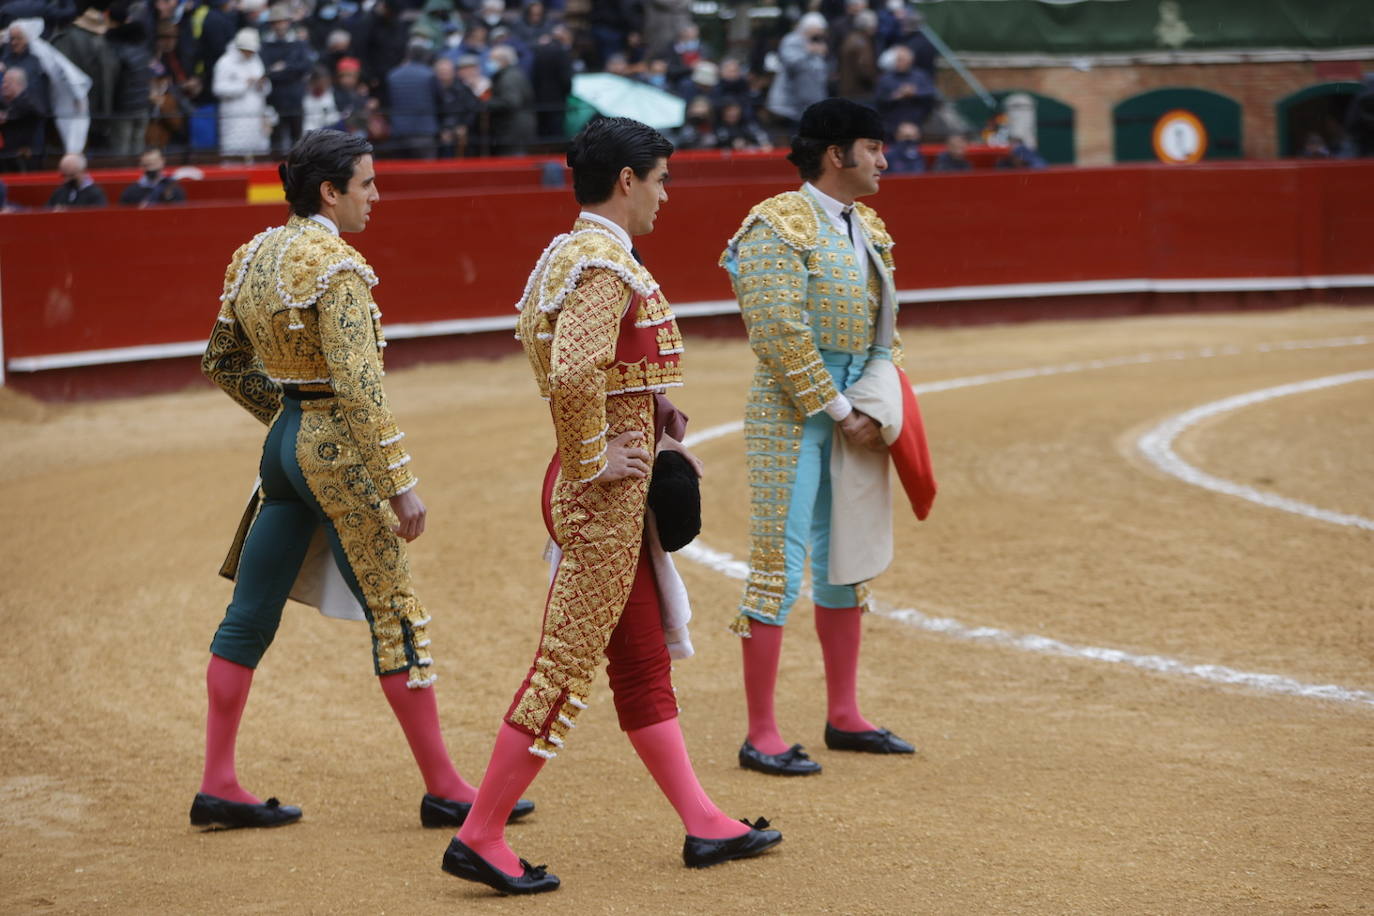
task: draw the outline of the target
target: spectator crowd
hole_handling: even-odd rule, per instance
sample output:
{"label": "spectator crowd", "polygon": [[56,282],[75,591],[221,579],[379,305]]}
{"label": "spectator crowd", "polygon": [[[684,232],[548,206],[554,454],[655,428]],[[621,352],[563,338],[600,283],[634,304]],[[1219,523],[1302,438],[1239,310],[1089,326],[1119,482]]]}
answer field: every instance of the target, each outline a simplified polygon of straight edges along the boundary
{"label": "spectator crowd", "polygon": [[[920,17],[901,2],[820,0],[799,16],[748,17],[752,4],[734,6],[754,24],[743,34],[731,31],[730,48],[716,49],[704,41],[686,0],[277,0],[38,0],[0,0],[0,169],[13,172],[50,167],[66,154],[130,163],[146,150],[160,150],[176,160],[246,161],[282,154],[306,129],[333,127],[368,137],[383,156],[424,158],[556,151],[591,113],[572,96],[573,74],[607,72],[681,98],[687,120],[672,137],[682,149],[767,149],[785,140],[801,111],[813,101],[835,94],[877,106],[892,139],[912,149],[940,102],[933,77],[937,51],[920,29]],[[905,170],[924,170],[919,152],[904,158]]]}
{"label": "spectator crowd", "polygon": [[[897,173],[968,169],[966,126],[942,101],[934,80],[938,50],[924,31],[915,6],[903,0],[809,0],[804,9],[735,2],[716,47],[704,39],[687,0],[274,0],[109,0],[0,0],[0,172],[60,167],[68,180],[85,173],[84,156],[107,164],[144,162],[140,205],[175,201],[161,159],[236,162],[282,155],[305,130],[329,126],[367,137],[384,157],[433,158],[556,152],[592,113],[572,92],[574,73],[610,73],[679,98],[687,114],[671,137],[681,149],[757,150],[784,144],[805,106],[833,94],[872,105],[883,117],[891,169]],[[1308,138],[1302,156],[1374,155],[1374,87],[1371,81],[1349,107],[1348,149],[1328,149],[1321,137]],[[997,165],[1015,169],[1044,165],[1031,144],[992,123],[981,138],[1010,149]],[[945,141],[944,151],[932,159],[921,151],[925,138]]]}

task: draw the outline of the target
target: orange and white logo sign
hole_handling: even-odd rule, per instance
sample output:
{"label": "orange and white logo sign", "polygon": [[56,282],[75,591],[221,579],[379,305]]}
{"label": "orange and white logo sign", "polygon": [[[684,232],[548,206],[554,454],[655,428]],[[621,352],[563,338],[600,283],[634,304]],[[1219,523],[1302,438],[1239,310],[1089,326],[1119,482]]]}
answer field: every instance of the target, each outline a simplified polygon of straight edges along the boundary
{"label": "orange and white logo sign", "polygon": [[1153,147],[1158,160],[1168,164],[1191,164],[1200,161],[1206,152],[1208,141],[1206,129],[1200,120],[1188,110],[1177,109],[1164,113],[1156,123],[1153,133]]}

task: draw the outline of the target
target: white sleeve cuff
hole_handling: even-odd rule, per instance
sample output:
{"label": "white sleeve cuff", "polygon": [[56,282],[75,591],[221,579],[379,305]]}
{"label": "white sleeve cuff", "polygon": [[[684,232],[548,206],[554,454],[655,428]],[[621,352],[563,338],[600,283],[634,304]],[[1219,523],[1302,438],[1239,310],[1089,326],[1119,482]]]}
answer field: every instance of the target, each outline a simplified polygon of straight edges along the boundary
{"label": "white sleeve cuff", "polygon": [[837,394],[836,397],[826,404],[823,409],[830,418],[836,422],[842,421],[846,418],[853,412],[853,408],[852,404],[844,394]]}

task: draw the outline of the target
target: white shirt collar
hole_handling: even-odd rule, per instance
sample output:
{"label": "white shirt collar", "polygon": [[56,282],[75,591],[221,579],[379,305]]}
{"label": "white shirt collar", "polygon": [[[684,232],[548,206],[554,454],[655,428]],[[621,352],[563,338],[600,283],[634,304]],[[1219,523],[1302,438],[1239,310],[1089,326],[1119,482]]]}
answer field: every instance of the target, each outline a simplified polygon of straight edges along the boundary
{"label": "white shirt collar", "polygon": [[868,264],[870,259],[865,252],[865,236],[857,218],[852,218],[848,226],[843,217],[844,213],[853,211],[853,205],[846,205],[821,191],[808,181],[803,187],[813,197],[830,219],[833,227],[840,235],[848,239],[856,252],[856,266],[861,284],[866,284],[868,279]]}
{"label": "white shirt collar", "polygon": [[340,235],[339,230],[335,223],[328,218],[317,213],[312,215],[308,218],[313,220],[327,228],[330,232],[336,236]]}
{"label": "white shirt collar", "polygon": [[597,214],[582,210],[577,218],[595,222],[610,229],[628,252],[632,251],[633,245],[630,237],[627,231],[615,222]]}
{"label": "white shirt collar", "polygon": [[843,212],[852,211],[853,205],[846,205],[821,191],[808,181],[804,187],[816,200],[830,217],[835,225],[843,230],[844,225]]}

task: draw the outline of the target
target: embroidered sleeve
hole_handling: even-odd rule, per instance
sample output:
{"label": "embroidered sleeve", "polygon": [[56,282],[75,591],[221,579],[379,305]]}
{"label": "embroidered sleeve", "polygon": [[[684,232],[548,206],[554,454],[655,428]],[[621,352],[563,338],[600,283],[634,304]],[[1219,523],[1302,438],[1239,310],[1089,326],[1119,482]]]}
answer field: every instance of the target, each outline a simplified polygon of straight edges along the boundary
{"label": "embroidered sleeve", "polygon": [[815,414],[836,398],[838,392],[830,375],[824,366],[803,312],[808,276],[806,265],[798,251],[781,240],[767,223],[758,220],[737,242],[737,264],[732,279],[752,348],[760,360],[798,408],[807,416]]}
{"label": "embroidered sleeve", "polygon": [[572,294],[565,299],[555,321],[551,351],[549,382],[550,403],[564,479],[589,480],[599,475],[606,467],[607,428],[606,409],[606,372],[614,361],[620,321],[632,293],[624,281],[610,269],[585,270]]}
{"label": "embroidered sleeve", "polygon": [[891,357],[893,364],[899,368],[904,368],[904,351],[899,330],[894,327],[893,334],[893,342],[891,350]]}
{"label": "embroidered sleeve", "polygon": [[[281,407],[281,387],[267,375],[246,334],[234,316],[232,296],[225,295],[202,359],[202,372],[262,423],[269,425]],[[250,254],[249,246],[243,246],[236,254],[227,271],[225,286],[237,290],[239,275]]]}
{"label": "embroidered sleeve", "polygon": [[363,463],[382,498],[390,498],[411,488],[416,483],[409,466],[410,459],[389,407],[382,383],[383,372],[369,286],[357,272],[350,270],[335,274],[316,304],[321,344],[338,404],[349,427]]}

